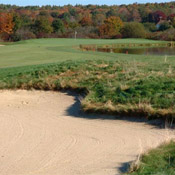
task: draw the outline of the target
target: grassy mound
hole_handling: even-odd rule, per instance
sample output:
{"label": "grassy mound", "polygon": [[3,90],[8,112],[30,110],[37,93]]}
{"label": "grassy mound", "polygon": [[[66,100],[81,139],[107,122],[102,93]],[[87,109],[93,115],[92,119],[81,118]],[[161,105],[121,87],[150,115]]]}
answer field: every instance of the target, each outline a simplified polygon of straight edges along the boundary
{"label": "grassy mound", "polygon": [[146,154],[142,156],[139,164],[132,167],[131,172],[127,175],[175,175],[175,144],[174,142],[170,142],[172,143],[165,144],[157,148],[150,151]]}

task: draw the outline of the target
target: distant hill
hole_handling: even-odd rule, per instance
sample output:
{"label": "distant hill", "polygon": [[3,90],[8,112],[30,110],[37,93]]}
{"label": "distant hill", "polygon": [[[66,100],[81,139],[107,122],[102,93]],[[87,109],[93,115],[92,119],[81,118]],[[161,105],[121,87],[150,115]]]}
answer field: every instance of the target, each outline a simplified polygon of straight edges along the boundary
{"label": "distant hill", "polygon": [[[142,23],[147,33],[146,37],[154,39],[153,37],[160,37],[161,40],[164,37],[158,36],[157,32],[161,31],[162,32],[168,30],[169,33],[171,33],[171,38],[173,38],[172,33],[174,34],[175,21],[175,2],[170,2],[168,3],[152,3],[140,4],[136,3],[128,5],[115,5],[111,6],[103,5],[87,5],[85,6],[81,5],[71,6],[73,5],[59,6],[27,6],[25,7],[13,5],[8,5],[0,4],[0,28],[1,38],[5,40],[11,40],[15,41],[23,39],[37,38],[48,37],[75,37],[76,32],[78,38],[123,38],[122,29],[121,29],[126,23],[131,22]],[[113,35],[110,35],[111,31],[116,28],[116,25],[111,25],[105,26],[109,21],[110,17],[115,17],[120,18],[123,24],[118,29],[117,27],[118,33],[113,31]],[[12,28],[7,31],[4,31],[3,26],[8,26],[9,25],[4,23],[10,22],[14,23],[7,28]],[[158,27],[155,25],[160,22],[161,19],[165,22],[160,24],[162,25]],[[118,19],[118,21],[114,21],[110,23],[120,23]],[[151,33],[156,32],[154,35]],[[170,40],[167,37],[166,40]]]}

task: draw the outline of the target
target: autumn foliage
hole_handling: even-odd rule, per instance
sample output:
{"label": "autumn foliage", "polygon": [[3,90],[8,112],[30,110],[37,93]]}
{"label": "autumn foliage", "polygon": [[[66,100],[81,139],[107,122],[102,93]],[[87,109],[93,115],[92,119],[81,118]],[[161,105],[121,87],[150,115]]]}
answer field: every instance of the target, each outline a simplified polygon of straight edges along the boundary
{"label": "autumn foliage", "polygon": [[92,25],[92,20],[90,16],[91,15],[86,15],[88,16],[85,16],[81,19],[80,24],[83,26],[88,26]]}
{"label": "autumn foliage", "polygon": [[[76,5],[54,6],[48,5],[40,7],[41,6],[25,6],[27,7],[8,5],[0,4],[0,38],[6,41],[17,41],[26,39],[47,37],[54,38],[58,38],[62,37],[67,38],[71,38],[75,37],[75,32],[77,32],[77,38],[113,38],[138,37],[153,39],[159,39],[168,40],[168,37],[175,41],[175,2],[170,2],[168,3],[151,3],[141,4],[137,3],[126,5],[114,5],[110,6],[104,5]],[[138,26],[143,29],[139,31]]]}
{"label": "autumn foliage", "polygon": [[118,35],[120,35],[120,31],[124,25],[121,19],[119,18],[121,17],[110,16],[112,17],[110,17],[106,19],[104,24],[99,27],[99,30],[100,36],[108,36],[112,38]]}
{"label": "autumn foliage", "polygon": [[13,21],[13,17],[12,14],[6,13],[0,13],[0,34],[6,33],[7,34],[11,34],[13,31],[14,25]]}

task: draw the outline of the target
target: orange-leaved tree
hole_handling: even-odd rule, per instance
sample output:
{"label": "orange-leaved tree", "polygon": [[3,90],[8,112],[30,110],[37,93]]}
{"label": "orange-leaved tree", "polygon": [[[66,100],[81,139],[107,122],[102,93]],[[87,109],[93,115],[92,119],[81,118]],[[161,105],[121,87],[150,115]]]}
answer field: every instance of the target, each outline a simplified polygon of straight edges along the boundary
{"label": "orange-leaved tree", "polygon": [[122,28],[124,25],[121,19],[119,18],[121,17],[110,16],[112,17],[107,18],[104,22],[104,24],[99,27],[99,33],[101,37],[110,37],[108,38],[117,37],[115,36],[120,35],[120,32]]}
{"label": "orange-leaved tree", "polygon": [[92,19],[90,15],[89,14],[85,16],[81,19],[80,24],[83,26],[91,26],[92,24]]}
{"label": "orange-leaved tree", "polygon": [[4,34],[3,33],[7,34],[11,34],[13,31],[14,26],[13,19],[13,15],[9,13],[0,13],[0,34]]}

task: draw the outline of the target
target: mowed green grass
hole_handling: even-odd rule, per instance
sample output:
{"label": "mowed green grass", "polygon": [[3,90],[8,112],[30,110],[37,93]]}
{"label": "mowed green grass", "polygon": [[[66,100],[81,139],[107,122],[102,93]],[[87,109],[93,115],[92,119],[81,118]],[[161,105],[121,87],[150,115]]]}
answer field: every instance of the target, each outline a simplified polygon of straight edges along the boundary
{"label": "mowed green grass", "polygon": [[77,61],[78,60],[83,60],[92,59],[90,60],[99,59],[103,59],[105,60],[110,59],[114,60],[118,59],[133,58],[138,59],[141,57],[139,56],[134,56],[136,57],[131,56],[111,54],[106,53],[90,52],[84,52],[80,50],[78,50],[75,48],[81,44],[102,44],[125,43],[160,43],[156,41],[145,40],[141,39],[130,39],[110,40],[106,40],[84,39],[76,39],[78,40],[72,39],[38,39],[34,40],[23,41],[7,45],[4,47],[0,47],[0,68],[11,67],[15,67],[29,65],[43,64],[50,63],[61,62],[67,60]]}

